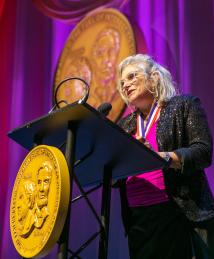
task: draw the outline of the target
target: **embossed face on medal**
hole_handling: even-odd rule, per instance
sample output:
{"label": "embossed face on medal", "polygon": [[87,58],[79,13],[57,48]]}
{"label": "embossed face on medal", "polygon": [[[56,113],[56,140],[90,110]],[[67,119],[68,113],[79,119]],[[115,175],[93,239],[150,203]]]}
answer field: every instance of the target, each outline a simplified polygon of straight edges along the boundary
{"label": "embossed face on medal", "polygon": [[[117,82],[116,73],[118,64],[126,57],[135,54],[136,50],[134,37],[132,29],[126,17],[119,12],[113,9],[104,9],[100,11],[95,11],[90,14],[79,23],[71,33],[67,41],[60,58],[59,61],[55,78],[54,88],[64,79],[68,77],[81,77],[89,83],[90,87],[90,94],[87,102],[91,105],[96,108],[101,104],[105,102],[110,102],[113,107],[110,113],[109,118],[115,121],[122,111],[124,107],[124,103],[116,89]],[[82,97],[84,88],[81,82],[76,81],[68,83],[60,89],[57,98],[58,101],[65,100],[69,103],[79,100]],[[66,103],[60,103],[61,108]]]}
{"label": "embossed face on medal", "polygon": [[27,237],[30,233],[33,228],[34,223],[33,214],[33,210],[35,203],[36,190],[36,186],[34,182],[31,180],[26,180],[22,182],[24,183],[20,183],[20,189],[18,193],[17,206],[17,212],[18,220],[17,224],[18,232],[21,237]]}
{"label": "embossed face on medal", "polygon": [[69,175],[67,166],[63,154],[57,148],[42,145],[37,147],[30,152],[23,162],[17,175],[13,190],[10,212],[10,221],[11,233],[15,248],[21,256],[26,258],[45,255],[59,238],[65,219],[66,213],[65,211],[68,206],[69,189]]}
{"label": "embossed face on medal", "polygon": [[[64,78],[74,77],[78,77],[81,78],[86,81],[89,85],[91,84],[92,76],[92,71],[89,62],[87,58],[82,56],[83,50],[84,49],[80,48],[75,51],[70,53],[70,56],[67,57],[64,62],[61,72],[64,76]],[[58,91],[57,98],[60,102],[60,100],[64,100],[68,103],[72,103],[82,98],[85,92],[85,87],[84,83],[79,80],[72,80],[65,83],[60,87]]]}
{"label": "embossed face on medal", "polygon": [[50,187],[51,182],[52,174],[53,169],[51,165],[48,161],[45,161],[39,169],[37,173],[37,191],[36,208],[37,208],[35,212],[36,212],[36,220],[35,225],[37,228],[41,228],[41,227],[45,221],[49,214],[48,203],[48,198]]}

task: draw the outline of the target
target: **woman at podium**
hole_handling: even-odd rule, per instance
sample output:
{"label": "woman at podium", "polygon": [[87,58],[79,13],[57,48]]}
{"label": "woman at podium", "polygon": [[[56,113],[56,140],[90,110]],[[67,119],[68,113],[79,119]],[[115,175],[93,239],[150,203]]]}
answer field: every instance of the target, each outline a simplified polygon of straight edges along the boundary
{"label": "woman at podium", "polygon": [[161,157],[167,160],[169,166],[165,169],[148,172],[129,177],[120,185],[122,206],[122,215],[128,239],[130,256],[131,259],[189,259],[214,258],[214,239],[213,235],[214,223],[214,202],[204,171],[211,163],[212,153],[212,139],[205,113],[198,98],[190,95],[179,95],[176,90],[170,72],[147,55],[138,54],[127,58],[120,63],[118,70],[118,89],[121,96],[134,111],[118,123],[127,132],[150,148],[157,152]]}

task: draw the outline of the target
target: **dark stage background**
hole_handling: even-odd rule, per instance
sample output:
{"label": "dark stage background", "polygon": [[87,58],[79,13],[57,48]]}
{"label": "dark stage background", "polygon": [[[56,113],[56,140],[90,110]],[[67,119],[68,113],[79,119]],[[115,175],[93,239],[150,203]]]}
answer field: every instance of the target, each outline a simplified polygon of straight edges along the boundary
{"label": "dark stage background", "polygon": [[[0,113],[0,157],[0,247],[0,254],[2,259],[8,258],[13,259],[20,258],[12,245],[9,228],[9,207],[12,189],[18,168],[27,152],[18,145],[6,137],[8,131],[29,121],[47,113],[50,109],[52,100],[52,87],[55,69],[59,56],[67,37],[74,26],[63,20],[51,19],[38,10],[30,0],[0,0],[0,102],[1,106]],[[213,115],[214,93],[214,0],[131,0],[120,10],[129,16],[138,24],[144,35],[149,54],[171,71],[175,81],[183,93],[189,93],[199,96],[207,113],[212,132],[214,132],[214,119]],[[119,197],[117,191],[113,189],[112,194],[111,223],[109,250],[109,259],[128,259],[127,241],[124,236],[120,215]],[[71,231],[71,247],[75,249],[95,229],[97,225],[85,203],[82,202],[73,209],[72,220],[75,224]],[[91,259],[97,258],[97,240],[82,253],[82,258]],[[214,189],[214,165],[206,171],[213,191]],[[90,197],[96,204],[97,209],[99,209],[100,193],[98,192]],[[56,258],[56,246],[47,258]],[[109,2],[109,6],[120,1],[93,1],[97,3]],[[82,5],[84,10],[87,2],[82,0]]]}

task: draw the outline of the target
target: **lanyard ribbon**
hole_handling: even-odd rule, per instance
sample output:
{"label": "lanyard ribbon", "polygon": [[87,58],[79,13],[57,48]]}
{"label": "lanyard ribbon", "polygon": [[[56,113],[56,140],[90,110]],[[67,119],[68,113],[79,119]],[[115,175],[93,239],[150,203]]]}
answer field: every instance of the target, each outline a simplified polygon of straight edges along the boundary
{"label": "lanyard ribbon", "polygon": [[146,138],[147,135],[152,126],[158,119],[160,115],[160,112],[161,108],[155,103],[152,107],[152,108],[149,115],[148,120],[145,126],[144,125],[144,120],[140,114],[138,115],[137,120],[137,132],[136,137],[141,138]]}

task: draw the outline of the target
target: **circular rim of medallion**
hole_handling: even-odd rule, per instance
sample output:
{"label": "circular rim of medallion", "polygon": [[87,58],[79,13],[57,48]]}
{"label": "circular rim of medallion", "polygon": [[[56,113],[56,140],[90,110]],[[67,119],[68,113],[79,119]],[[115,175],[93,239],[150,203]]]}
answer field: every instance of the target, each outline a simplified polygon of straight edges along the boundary
{"label": "circular rim of medallion", "polygon": [[[48,254],[51,249],[57,242],[61,234],[66,218],[68,210],[70,194],[70,181],[69,170],[65,158],[63,154],[58,148],[51,146],[43,145],[39,145],[32,149],[25,158],[22,163],[17,174],[13,188],[10,206],[10,229],[13,242],[16,250],[22,257],[29,258],[33,257],[40,258]],[[43,239],[38,246],[40,247],[30,252],[25,250],[27,247],[27,245],[24,246],[23,242],[24,238],[19,234],[17,216],[17,209],[18,193],[20,192],[19,188],[22,188],[21,183],[23,181],[23,177],[28,166],[32,164],[33,159],[38,155],[43,156],[41,155],[47,154],[50,158],[54,165],[54,169],[56,186],[54,186],[58,192],[56,190],[56,198],[54,202],[54,213],[50,214],[50,221],[44,236],[42,237]],[[44,221],[43,224],[41,228],[45,226]],[[29,237],[34,233],[32,231]],[[48,202],[50,198],[48,195]],[[52,187],[50,190],[54,188]]]}
{"label": "circular rim of medallion", "polygon": [[[53,103],[54,105],[54,96],[55,90],[57,86],[62,80],[70,76],[76,76],[72,74],[66,75],[67,72],[63,71],[65,62],[68,61],[69,54],[77,52],[77,46],[74,47],[76,39],[77,40],[82,36],[81,32],[85,30],[90,29],[94,26],[96,26],[100,19],[102,23],[104,21],[100,17],[106,15],[106,16],[111,15],[121,23],[119,25],[112,21],[112,24],[108,24],[108,27],[113,29],[117,27],[121,38],[121,43],[123,46],[120,45],[119,56],[115,67],[119,66],[118,65],[125,57],[136,54],[136,48],[137,48],[135,39],[134,30],[131,24],[126,16],[122,13],[116,9],[112,8],[105,8],[92,11],[80,21],[70,33],[66,41],[59,57],[55,72],[54,81],[52,89]],[[110,101],[101,99],[97,99],[96,105],[91,104],[91,99],[95,97],[89,93],[88,104],[92,106],[96,109],[100,105],[105,102],[109,102],[112,103],[112,109],[108,118],[114,121],[118,120],[123,112],[126,106],[125,102],[122,99],[117,92],[116,85],[116,80],[112,83],[116,86],[113,87],[115,92],[112,94],[117,96],[115,100]],[[94,74],[96,70],[91,69],[91,82],[88,82],[91,87],[91,89],[100,88],[100,83],[94,82],[96,77]],[[126,50],[126,54],[122,53],[121,50],[123,48],[125,43],[128,47]],[[91,60],[89,55],[86,52],[86,56],[82,56],[90,59]],[[92,22],[92,17],[95,21],[97,18],[98,22],[96,23]],[[78,49],[80,47],[80,53],[82,48],[78,45]],[[80,57],[84,54],[79,53]],[[90,68],[93,67],[90,62]],[[89,49],[92,48],[90,43],[90,45]],[[127,36],[124,36],[126,32]],[[62,99],[58,99],[59,102]],[[98,94],[101,96],[101,93]],[[111,93],[108,94],[111,95]]]}

